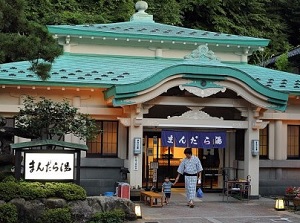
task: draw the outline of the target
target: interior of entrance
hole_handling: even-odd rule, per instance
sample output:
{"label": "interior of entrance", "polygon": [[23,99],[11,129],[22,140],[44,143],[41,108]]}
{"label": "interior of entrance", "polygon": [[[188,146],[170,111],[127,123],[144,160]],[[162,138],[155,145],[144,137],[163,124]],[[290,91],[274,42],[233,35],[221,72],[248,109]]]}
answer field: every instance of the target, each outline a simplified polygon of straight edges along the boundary
{"label": "interior of entrance", "polygon": [[[161,186],[164,180],[164,176],[169,176],[173,183],[177,174],[177,169],[181,161],[185,157],[184,153],[184,148],[178,147],[165,147],[161,146],[161,141],[159,132],[152,132],[144,135],[143,178],[143,187],[147,189],[161,190]],[[202,178],[202,186],[203,190],[207,192],[209,191],[213,192],[222,190],[223,186],[223,178],[222,171],[224,166],[224,162],[225,158],[224,149],[218,149],[214,148],[208,149],[197,148],[193,148],[193,155],[198,156],[201,161],[203,167]],[[184,187],[184,180],[182,176],[179,181],[174,187]]]}

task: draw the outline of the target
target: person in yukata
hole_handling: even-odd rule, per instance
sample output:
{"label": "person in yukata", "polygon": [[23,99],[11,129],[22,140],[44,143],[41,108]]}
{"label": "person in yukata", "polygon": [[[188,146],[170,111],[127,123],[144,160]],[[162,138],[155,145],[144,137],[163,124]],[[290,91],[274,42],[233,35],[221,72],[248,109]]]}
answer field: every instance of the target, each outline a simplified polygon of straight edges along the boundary
{"label": "person in yukata", "polygon": [[185,187],[186,195],[189,207],[192,208],[194,207],[194,201],[196,194],[196,189],[197,183],[201,185],[201,175],[203,168],[200,159],[192,154],[192,149],[187,147],[184,151],[186,158],[183,159],[179,166],[177,170],[178,174],[175,180],[174,185],[178,182],[180,175],[184,175],[185,179]]}

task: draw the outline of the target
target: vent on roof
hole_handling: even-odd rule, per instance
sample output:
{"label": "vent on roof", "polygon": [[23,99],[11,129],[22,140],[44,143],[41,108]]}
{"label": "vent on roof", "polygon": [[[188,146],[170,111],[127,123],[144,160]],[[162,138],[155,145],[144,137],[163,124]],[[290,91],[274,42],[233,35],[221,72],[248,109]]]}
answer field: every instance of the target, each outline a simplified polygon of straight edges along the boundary
{"label": "vent on roof", "polygon": [[66,76],[62,76],[61,79],[68,79],[68,77]]}
{"label": "vent on roof", "polygon": [[78,71],[78,73],[83,71],[81,70],[76,70],[77,73]]}
{"label": "vent on roof", "polygon": [[19,73],[26,73],[22,70],[21,70],[19,71],[17,72]]}
{"label": "vent on roof", "polygon": [[128,31],[130,30],[126,28],[125,30],[124,28],[124,31]]}
{"label": "vent on roof", "polygon": [[294,88],[299,88],[299,86],[294,86]]}
{"label": "vent on roof", "polygon": [[119,75],[116,77],[120,78],[124,78],[124,76],[123,75]]}
{"label": "vent on roof", "polygon": [[272,79],[268,79],[268,81],[274,81],[274,79],[270,78]]}
{"label": "vent on roof", "polygon": [[282,84],[278,87],[283,88],[287,86]]}
{"label": "vent on roof", "polygon": [[268,84],[264,86],[268,87],[271,87],[273,85],[270,84]]}
{"label": "vent on roof", "polygon": [[66,70],[65,69],[61,69],[60,72],[66,72]]}
{"label": "vent on roof", "polygon": [[28,74],[28,75],[25,76],[27,77],[33,77],[33,75],[32,74]]}
{"label": "vent on roof", "polygon": [[51,74],[55,75],[60,74],[58,72],[54,72]]}
{"label": "vent on roof", "polygon": [[71,76],[75,76],[75,73],[70,73],[67,75]]}
{"label": "vent on roof", "polygon": [[193,31],[195,32],[191,32],[190,35],[193,35],[197,33],[198,32]]}
{"label": "vent on roof", "polygon": [[97,71],[93,71],[90,73],[100,73]]}
{"label": "vent on roof", "polygon": [[15,67],[10,67],[10,69],[18,69]]}
{"label": "vent on roof", "polygon": [[180,34],[184,33],[184,31],[180,31],[175,34]]}
{"label": "vent on roof", "polygon": [[117,78],[113,78],[110,80],[114,81],[118,81],[118,79]]}
{"label": "vent on roof", "polygon": [[108,74],[114,74],[114,72],[110,71],[108,72],[106,73]]}
{"label": "vent on roof", "polygon": [[106,74],[102,74],[101,77],[108,77],[108,75]]}
{"label": "vent on roof", "polygon": [[9,76],[17,76],[15,74],[11,73],[10,72]]}
{"label": "vent on roof", "polygon": [[260,78],[256,78],[257,82],[258,81],[262,80]]}
{"label": "vent on roof", "polygon": [[78,79],[84,80],[86,78],[82,77],[78,77]]}
{"label": "vent on roof", "polygon": [[8,72],[8,70],[4,69],[2,70],[0,71],[2,72]]}
{"label": "vent on roof", "polygon": [[101,80],[103,79],[96,77],[98,78],[94,78],[94,80]]}
{"label": "vent on roof", "polygon": [[124,72],[123,75],[129,75],[129,73],[128,72]]}
{"label": "vent on roof", "polygon": [[93,76],[89,73],[86,73],[85,76]]}

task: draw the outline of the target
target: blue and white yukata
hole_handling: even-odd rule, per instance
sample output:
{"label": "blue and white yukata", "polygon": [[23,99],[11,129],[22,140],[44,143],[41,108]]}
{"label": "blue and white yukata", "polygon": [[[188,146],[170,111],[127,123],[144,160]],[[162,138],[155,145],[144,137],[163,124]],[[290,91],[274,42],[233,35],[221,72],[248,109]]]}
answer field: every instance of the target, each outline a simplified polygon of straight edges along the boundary
{"label": "blue and white yukata", "polygon": [[188,158],[184,158],[182,162],[180,164],[177,170],[177,172],[184,176],[185,178],[185,189],[188,202],[192,201],[195,197],[196,195],[196,188],[198,177],[198,173],[202,171],[204,169],[203,168],[199,159],[199,158],[193,155],[192,155],[190,159]]}

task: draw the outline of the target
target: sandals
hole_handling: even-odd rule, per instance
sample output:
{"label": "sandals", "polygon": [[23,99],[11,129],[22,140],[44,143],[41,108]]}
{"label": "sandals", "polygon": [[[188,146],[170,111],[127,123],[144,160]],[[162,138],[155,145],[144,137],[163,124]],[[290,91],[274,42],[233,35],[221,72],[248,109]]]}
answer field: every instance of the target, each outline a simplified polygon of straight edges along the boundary
{"label": "sandals", "polygon": [[189,202],[187,206],[191,207],[189,208],[194,208],[194,204],[191,202]]}

